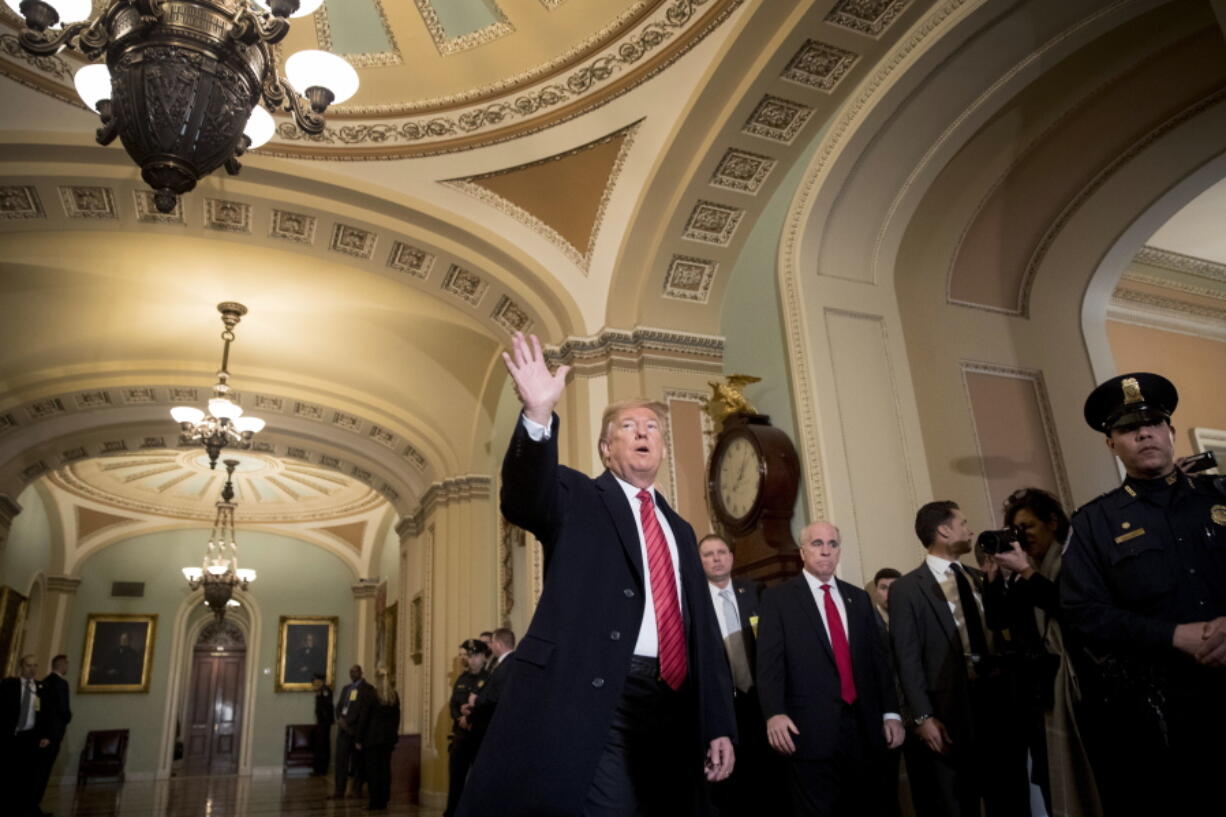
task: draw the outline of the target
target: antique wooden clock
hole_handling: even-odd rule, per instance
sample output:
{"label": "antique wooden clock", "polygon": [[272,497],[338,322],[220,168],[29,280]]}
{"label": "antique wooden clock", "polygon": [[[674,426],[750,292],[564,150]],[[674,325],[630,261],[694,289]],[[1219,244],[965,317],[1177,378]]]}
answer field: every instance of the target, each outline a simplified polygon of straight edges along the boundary
{"label": "antique wooden clock", "polygon": [[708,494],[714,519],[735,552],[735,574],[768,583],[796,574],[801,563],[791,531],[791,521],[798,490],[800,472],[797,453],[787,433],[770,425],[770,416],[747,412],[726,415],[711,457],[709,469]]}

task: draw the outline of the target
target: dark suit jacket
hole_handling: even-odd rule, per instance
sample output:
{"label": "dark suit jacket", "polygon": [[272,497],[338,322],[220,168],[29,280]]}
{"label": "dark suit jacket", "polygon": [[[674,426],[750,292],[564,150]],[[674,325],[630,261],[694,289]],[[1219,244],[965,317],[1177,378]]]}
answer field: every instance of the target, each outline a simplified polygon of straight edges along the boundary
{"label": "dark suit jacket", "polygon": [[[758,643],[758,692],[765,718],[786,713],[797,726],[795,759],[830,759],[836,752],[838,735],[836,728],[842,703],[840,679],[829,639],[816,602],[803,573],[766,592],[762,599]],[[898,711],[893,681],[872,602],[864,591],[840,580],[835,580],[846,609],[846,628],[861,719],[861,734],[869,747],[884,751],[886,747],[882,723],[884,713]]]}
{"label": "dark suit jacket", "polygon": [[62,741],[67,727],[72,718],[69,696],[69,686],[66,680],[53,671],[42,680],[40,688],[40,714],[46,718],[46,735],[54,744]]}
{"label": "dark suit jacket", "polygon": [[475,740],[480,742],[488,730],[491,721],[505,689],[506,683],[511,674],[514,663],[514,652],[510,652],[499,661],[478,693],[468,719],[472,729],[472,735]]}
{"label": "dark suit jacket", "polygon": [[[558,423],[555,415],[550,440],[534,442],[518,421],[502,468],[501,509],[508,520],[532,533],[542,543],[545,559],[544,588],[529,629],[512,654],[514,665],[460,803],[460,817],[580,815],[615,712],[620,700],[644,610],[644,566],[632,509],[614,476],[606,471],[597,480],[558,464]],[[677,758],[687,773],[692,768],[695,786],[700,778],[706,742],[721,737],[736,738],[732,683],[692,528],[657,495],[657,504],[675,536],[679,556],[689,675],[680,697],[694,756]],[[688,785],[688,778],[678,778],[678,785]]]}
{"label": "dark suit jacket", "polygon": [[377,697],[373,686],[363,679],[362,683],[357,688],[358,696],[350,705],[346,714],[342,717],[342,710],[345,699],[349,694],[350,685],[346,685],[341,691],[337,701],[335,712],[337,724],[341,726],[341,731],[348,731],[351,736],[359,736],[365,733],[371,710],[377,701]]}
{"label": "dark suit jacket", "polygon": [[[947,599],[926,563],[921,563],[919,567],[900,578],[891,586],[889,597],[890,634],[898,677],[909,713],[914,717],[927,714],[936,716],[947,728],[956,745],[961,737],[969,747],[973,732],[965,654]],[[978,590],[983,593],[982,573],[972,568],[965,569]]]}
{"label": "dark suit jacket", "polygon": [[[6,741],[12,738],[16,730],[21,711],[22,679],[13,676],[0,680],[0,740]],[[39,710],[36,714],[34,729],[38,738],[47,737],[47,715],[41,710],[41,703]],[[36,685],[41,691],[41,687],[36,680]]]}

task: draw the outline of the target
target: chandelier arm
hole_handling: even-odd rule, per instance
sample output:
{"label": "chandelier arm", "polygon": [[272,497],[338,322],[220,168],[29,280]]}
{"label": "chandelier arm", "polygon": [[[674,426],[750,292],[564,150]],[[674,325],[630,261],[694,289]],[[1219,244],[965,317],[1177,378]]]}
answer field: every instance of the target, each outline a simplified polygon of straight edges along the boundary
{"label": "chandelier arm", "polygon": [[[26,27],[19,34],[19,41],[22,47],[29,53],[40,56],[49,56],[55,54],[62,48],[66,47],[80,50],[88,56],[95,56],[97,52],[91,55],[71,42],[95,24],[90,21],[84,21],[71,24],[62,28],[58,32],[49,30],[37,31]],[[108,35],[104,30],[101,34],[104,46]]]}
{"label": "chandelier arm", "polygon": [[233,39],[246,45],[253,45],[257,42],[275,44],[284,39],[290,28],[289,20],[276,17],[267,12],[257,13],[246,7],[240,7],[233,16],[234,26],[229,34]]}
{"label": "chandelier arm", "polygon": [[313,110],[311,104],[294,90],[287,79],[278,77],[279,82],[284,91],[286,102],[286,109],[292,113],[296,123],[304,132],[313,135],[321,133],[324,129],[326,120],[323,114],[317,113]]}

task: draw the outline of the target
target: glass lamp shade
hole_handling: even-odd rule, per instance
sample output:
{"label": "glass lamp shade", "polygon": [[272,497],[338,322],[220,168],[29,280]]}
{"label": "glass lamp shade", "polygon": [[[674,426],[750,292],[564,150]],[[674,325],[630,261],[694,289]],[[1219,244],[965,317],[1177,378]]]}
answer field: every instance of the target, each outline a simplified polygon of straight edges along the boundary
{"label": "glass lamp shade", "polygon": [[239,418],[243,413],[243,409],[235,403],[228,399],[223,397],[214,397],[209,400],[208,404],[210,414],[219,419],[228,419],[233,420]]}
{"label": "glass lamp shade", "polygon": [[74,74],[74,85],[82,101],[92,110],[97,112],[99,101],[111,99],[112,89],[110,72],[105,64],[86,64]]}
{"label": "glass lamp shade", "polygon": [[349,99],[358,90],[359,82],[357,73],[351,65],[342,58],[329,52],[318,50],[304,50],[291,55],[286,62],[286,75],[290,82],[299,93],[305,95],[309,87],[325,87],[335,96],[330,104],[339,104]]}
{"label": "glass lamp shade", "polygon": [[194,425],[198,423],[203,419],[205,415],[203,411],[197,408],[188,406],[179,406],[171,409],[170,413],[175,421],[181,423],[187,423]]}
{"label": "glass lamp shade", "polygon": [[[61,25],[88,19],[92,12],[92,0],[42,0],[55,9],[59,17]],[[6,4],[19,16],[21,16],[20,7],[22,0],[6,0]]]}
{"label": "glass lamp shade", "polygon": [[210,575],[217,576],[225,575],[229,570],[229,563],[225,564],[214,564],[208,566],[207,570]]}
{"label": "glass lamp shade", "polygon": [[238,569],[236,573],[241,582],[253,582],[257,579],[257,574],[256,570],[248,568]]}
{"label": "glass lamp shade", "polygon": [[200,581],[203,575],[203,570],[199,567],[183,567],[182,572],[186,580],[190,582],[195,582]]}
{"label": "glass lamp shade", "polygon": [[[301,0],[298,10],[291,14],[290,18],[297,18],[313,14],[322,4],[324,0]],[[271,10],[269,0],[254,0],[257,5],[266,10]]]}
{"label": "glass lamp shade", "polygon": [[241,603],[235,599],[231,598],[226,602],[226,606],[234,608],[241,607]]}
{"label": "glass lamp shade", "polygon": [[260,105],[256,105],[252,110],[243,132],[252,141],[248,149],[255,149],[267,143],[275,133],[276,125],[272,115]]}
{"label": "glass lamp shade", "polygon": [[241,433],[250,432],[254,434],[262,430],[266,424],[263,419],[251,416],[243,416],[234,421],[235,430]]}

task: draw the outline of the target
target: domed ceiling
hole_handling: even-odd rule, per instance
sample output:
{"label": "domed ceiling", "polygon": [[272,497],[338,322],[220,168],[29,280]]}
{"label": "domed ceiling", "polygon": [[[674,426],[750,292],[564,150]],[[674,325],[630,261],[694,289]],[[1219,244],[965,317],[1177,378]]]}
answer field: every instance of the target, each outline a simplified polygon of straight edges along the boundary
{"label": "domed ceiling", "polygon": [[[177,450],[154,449],[89,459],[67,465],[53,474],[53,481],[73,494],[118,508],[185,519],[211,519],[225,481],[225,467],[219,462],[216,470],[210,470],[207,455],[199,449]],[[276,458],[257,453],[225,451],[222,458],[238,460],[233,479],[238,524],[286,521],[303,522],[351,516],[368,511],[386,502],[371,487],[332,470],[304,462]]]}

